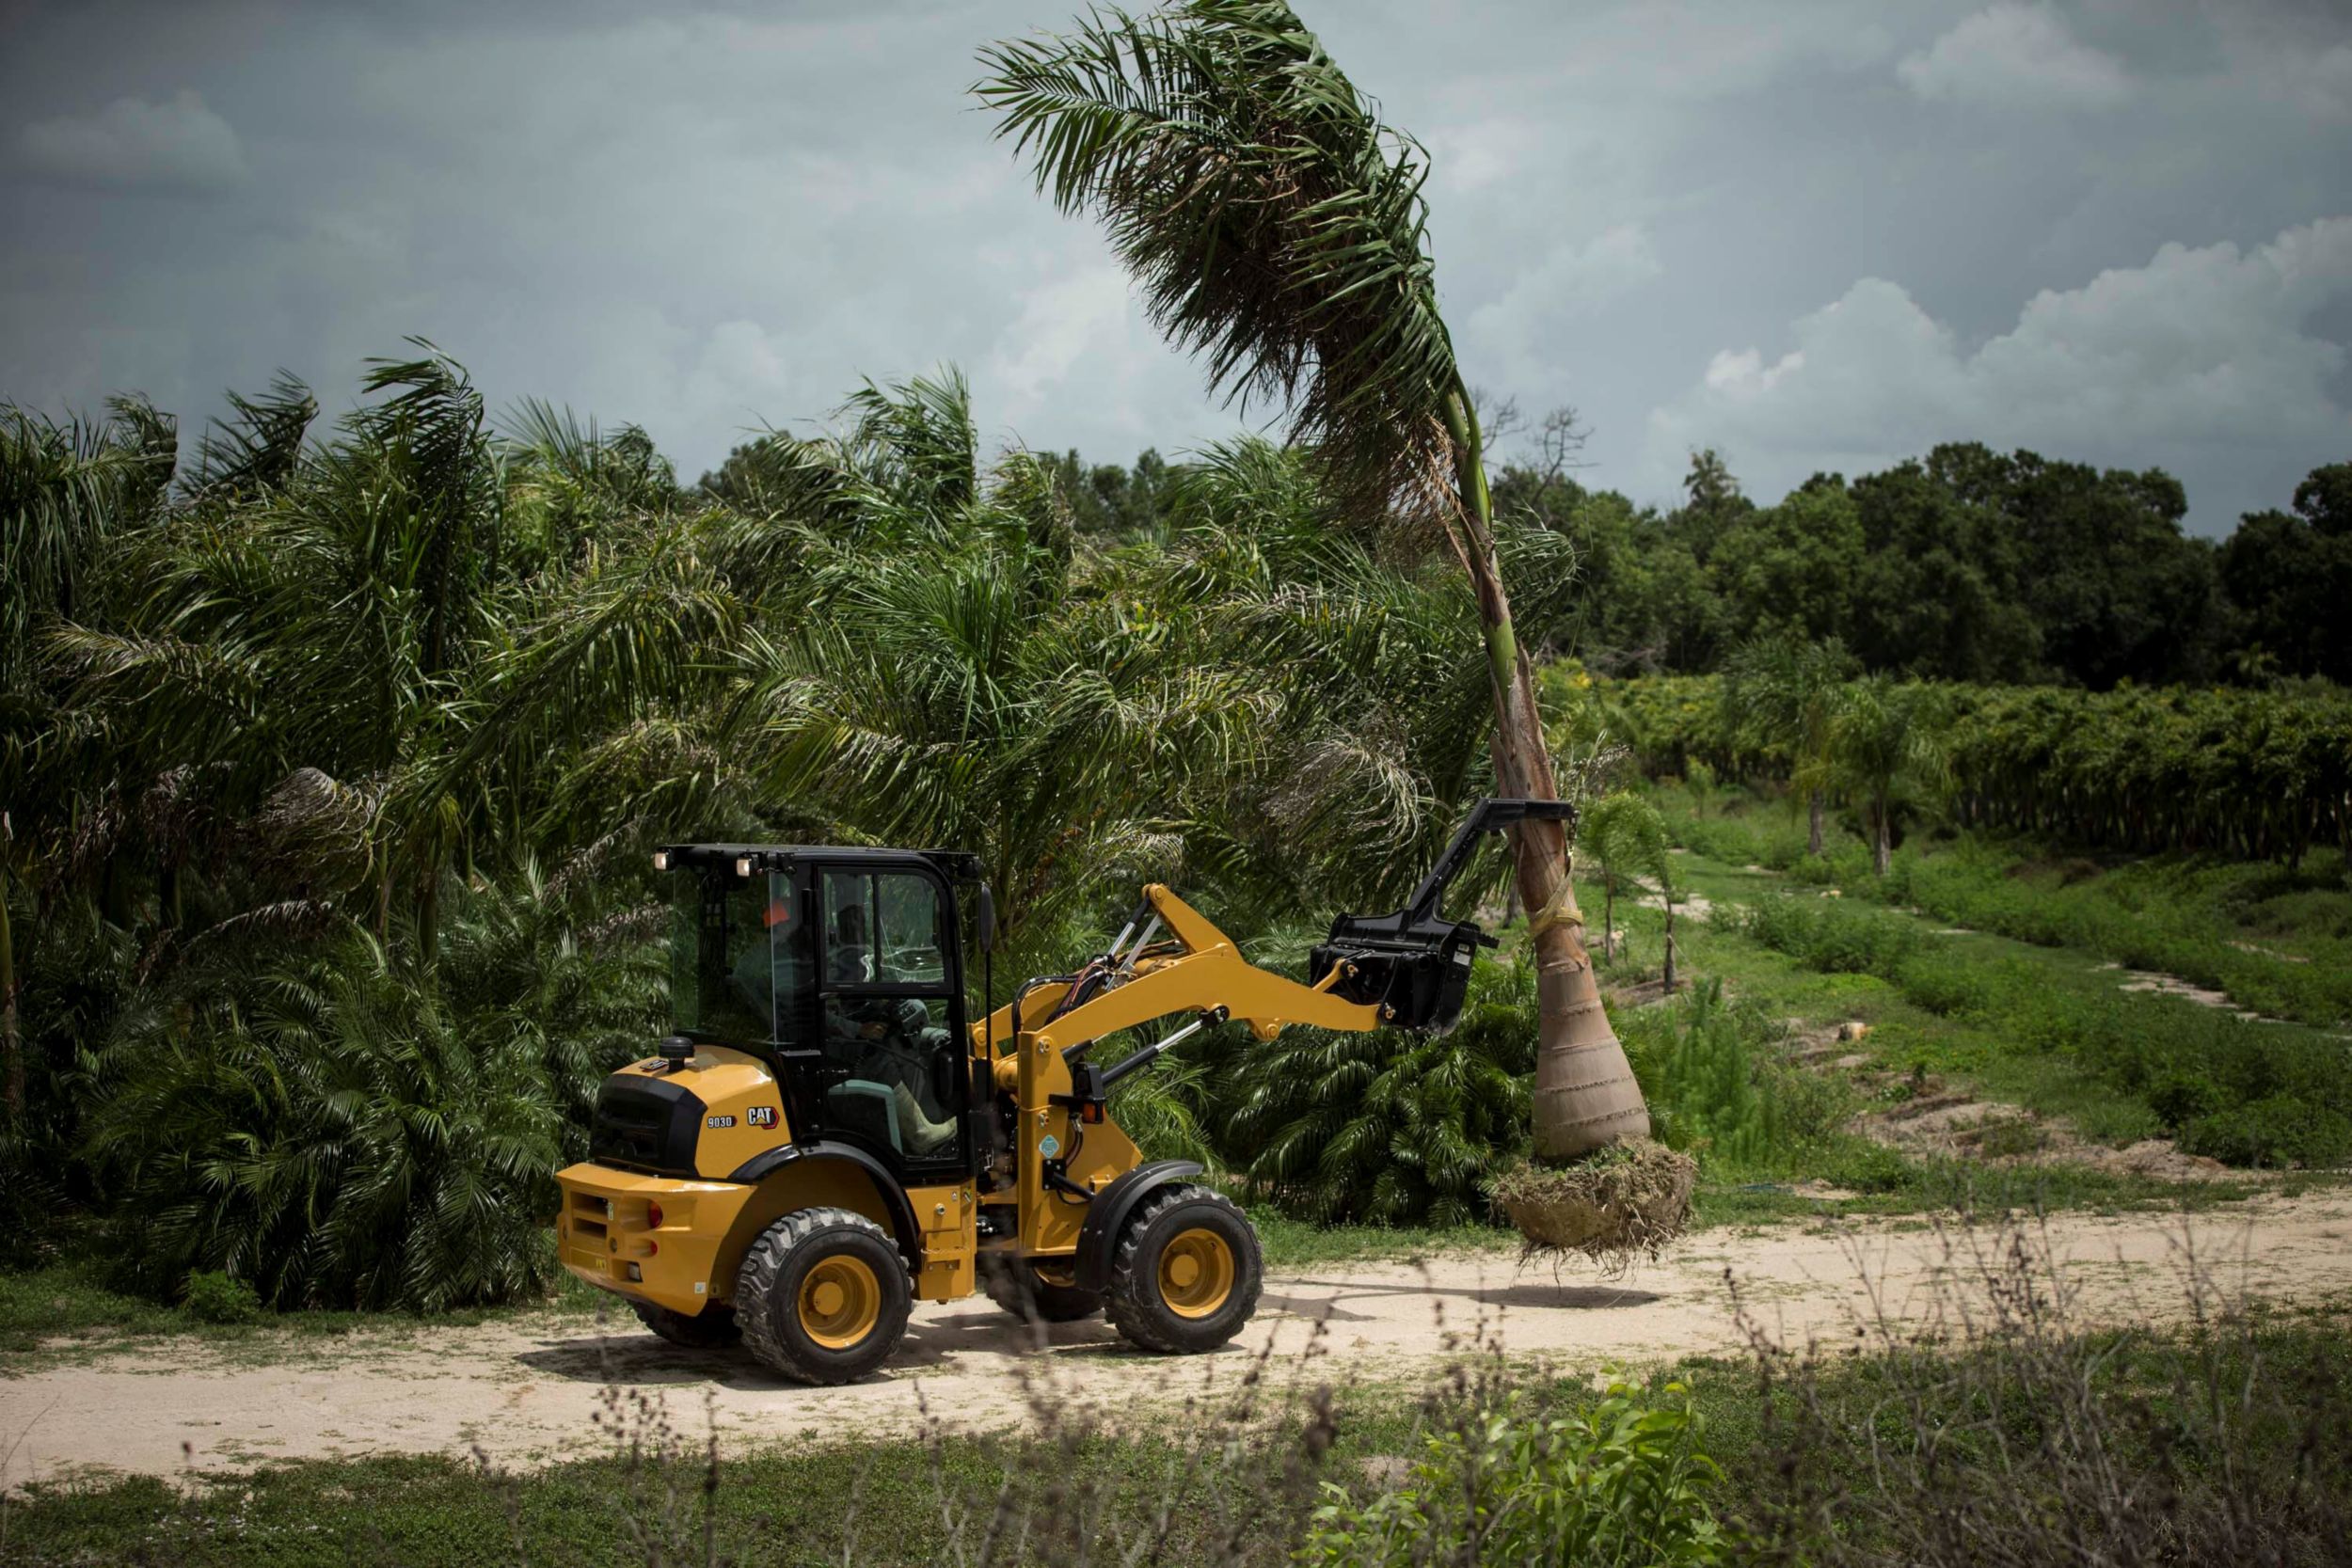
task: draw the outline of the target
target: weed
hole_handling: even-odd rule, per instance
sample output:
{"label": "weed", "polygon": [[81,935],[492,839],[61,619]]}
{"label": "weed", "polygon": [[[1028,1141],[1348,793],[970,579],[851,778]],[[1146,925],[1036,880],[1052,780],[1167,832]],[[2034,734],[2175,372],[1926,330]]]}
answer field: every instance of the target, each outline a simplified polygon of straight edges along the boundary
{"label": "weed", "polygon": [[262,1305],[251,1285],[220,1270],[192,1272],[183,1285],[183,1304],[189,1315],[202,1323],[216,1324],[246,1323],[262,1316]]}

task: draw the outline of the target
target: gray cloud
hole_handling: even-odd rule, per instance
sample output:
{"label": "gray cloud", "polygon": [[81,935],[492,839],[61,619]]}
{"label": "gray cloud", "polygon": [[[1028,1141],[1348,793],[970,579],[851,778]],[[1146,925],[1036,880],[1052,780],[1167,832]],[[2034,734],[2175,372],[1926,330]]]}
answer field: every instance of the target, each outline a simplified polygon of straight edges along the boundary
{"label": "gray cloud", "polygon": [[2050,6],[2001,3],[1967,18],[1927,48],[1905,56],[1897,67],[1899,79],[1922,99],[1948,101],[1996,108],[2039,107],[2104,107],[2121,101],[2130,89],[2129,78],[2118,59],[2076,40]]}
{"label": "gray cloud", "polygon": [[37,120],[21,128],[15,146],[24,169],[35,177],[65,185],[114,190],[207,193],[232,187],[250,177],[236,133],[192,90],[184,89],[153,104],[135,97],[119,97],[94,113]]}
{"label": "gray cloud", "polygon": [[[498,404],[533,393],[647,428],[691,475],[752,428],[818,419],[861,381],[964,365],[989,436],[1122,459],[1148,443],[1175,451],[1275,415],[1217,408],[1144,321],[1097,232],[1042,202],[965,96],[979,42],[1064,22],[1073,0],[942,0],[783,8],[280,6],[262,0],[82,0],[18,17],[0,62],[15,159],[0,163],[0,396],[62,408],[135,387],[198,420],[281,365],[346,399],[365,359],[421,332],[464,360]],[[1593,427],[1591,480],[1669,500],[1687,444],[1723,444],[1758,495],[1819,467],[1902,456],[1944,438],[2028,442],[2051,455],[2172,467],[2189,486],[2195,527],[2220,532],[2248,506],[2278,504],[2312,463],[2352,456],[2343,341],[2352,322],[2325,221],[2352,213],[2352,26],[2327,8],[2280,0],[2073,0],[2042,9],[1956,0],[1889,8],[1878,0],[1691,0],[1666,24],[1642,0],[1433,8],[1413,0],[1301,0],[1339,59],[1433,150],[1433,231],[1445,306],[1471,382],[1534,408],[1572,402]],[[187,136],[91,135],[32,167],[30,127],[153,124],[185,95],[219,130],[187,117]],[[2295,285],[2261,281],[2296,232],[2316,246]],[[2066,47],[2018,50],[2045,23]]]}
{"label": "gray cloud", "polygon": [[1894,282],[1867,277],[1789,328],[1795,346],[1770,362],[1754,348],[1715,354],[1699,384],[1650,416],[1652,482],[1667,482],[1700,436],[1722,445],[1732,464],[1769,487],[1797,483],[1827,459],[1849,470],[1881,466],[1964,430],[1992,444],[2054,448],[2123,467],[2149,451],[2267,452],[2292,467],[2304,454],[2344,448],[2352,416],[2329,392],[2348,361],[2344,346],[2309,335],[2305,324],[2327,305],[2352,298],[2352,215],[2291,230],[2245,253],[2230,243],[2194,249],[2169,244],[2143,266],[2106,271],[2079,289],[2037,293],[2010,328],[1971,350]]}

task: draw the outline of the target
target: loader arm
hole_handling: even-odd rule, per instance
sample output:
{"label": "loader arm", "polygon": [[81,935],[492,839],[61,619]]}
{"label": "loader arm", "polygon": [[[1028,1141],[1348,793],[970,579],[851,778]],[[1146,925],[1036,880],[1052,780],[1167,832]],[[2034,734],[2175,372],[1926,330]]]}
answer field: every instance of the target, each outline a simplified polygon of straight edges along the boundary
{"label": "loader arm", "polygon": [[[1109,1090],[1197,1029],[1231,1019],[1246,1022],[1257,1039],[1268,1042],[1294,1022],[1355,1033],[1387,1026],[1442,1031],[1457,1018],[1477,946],[1494,943],[1475,922],[1448,922],[1440,911],[1445,889],[1468,863],[1478,836],[1530,818],[1571,820],[1574,807],[1555,800],[1484,800],[1474,809],[1405,909],[1381,916],[1340,915],[1310,959],[1308,983],[1249,964],[1232,939],[1165,886],[1153,883],[1111,948],[1073,975],[1032,981],[972,1032],[972,1043],[997,1092],[1010,1101],[1009,1123],[1019,1192],[1061,1198],[1022,1204],[1020,1247],[1028,1258],[1049,1258],[1075,1251],[1086,1206],[1140,1163],[1140,1155],[1106,1117]],[[1164,1018],[1189,1014],[1193,1021],[1110,1066],[1085,1059],[1095,1042]]]}

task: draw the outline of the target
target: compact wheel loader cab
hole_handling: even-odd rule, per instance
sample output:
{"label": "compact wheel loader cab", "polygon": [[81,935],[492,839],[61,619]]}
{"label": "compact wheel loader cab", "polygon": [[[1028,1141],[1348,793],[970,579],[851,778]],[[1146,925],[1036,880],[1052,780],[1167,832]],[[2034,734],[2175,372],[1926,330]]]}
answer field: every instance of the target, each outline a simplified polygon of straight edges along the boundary
{"label": "compact wheel loader cab", "polygon": [[[809,1383],[847,1383],[881,1367],[898,1344],[915,1301],[951,1302],[978,1291],[1030,1321],[1063,1322],[1102,1314],[1138,1348],[1176,1354],[1215,1350],[1250,1320],[1263,1281],[1259,1241],[1247,1216],[1186,1162],[1146,1162],[1107,1112],[1110,1088],[1194,1031],[1232,1019],[1267,1041],[1291,1022],[1340,1029],[1450,1027],[1483,931],[1443,919],[1438,905],[1478,835],[1532,816],[1567,817],[1560,801],[1483,801],[1406,909],[1382,917],[1340,916],[1300,981],[1250,966],[1222,932],[1163,886],[1149,886],[1125,929],[1073,974],[1027,979],[988,1018],[966,1018],[965,928],[985,947],[993,914],[976,857],[957,852],[710,844],[671,846],[654,856],[674,885],[672,1030],[651,1055],[612,1075],[598,1095],[589,1160],[560,1172],[559,1252],[575,1275],[625,1297],[652,1332],[687,1348],[741,1346],[780,1374]],[[1093,1058],[1161,1020],[1173,1025],[1115,1062]]]}

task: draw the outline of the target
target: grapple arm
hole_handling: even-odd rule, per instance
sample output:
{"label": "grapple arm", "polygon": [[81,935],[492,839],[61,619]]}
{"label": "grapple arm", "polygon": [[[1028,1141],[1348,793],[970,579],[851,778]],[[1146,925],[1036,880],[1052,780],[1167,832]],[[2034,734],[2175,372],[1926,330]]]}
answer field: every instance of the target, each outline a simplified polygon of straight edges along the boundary
{"label": "grapple arm", "polygon": [[1458,1019],[1477,948],[1496,943],[1474,921],[1447,921],[1441,908],[1448,886],[1468,863],[1479,838],[1528,820],[1560,821],[1572,832],[1577,810],[1570,801],[1490,797],[1473,808],[1404,909],[1379,916],[1342,915],[1335,919],[1324,943],[1312,950],[1308,968],[1315,977],[1338,973],[1331,991],[1345,1000],[1376,1006],[1387,1025],[1443,1034]]}

